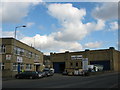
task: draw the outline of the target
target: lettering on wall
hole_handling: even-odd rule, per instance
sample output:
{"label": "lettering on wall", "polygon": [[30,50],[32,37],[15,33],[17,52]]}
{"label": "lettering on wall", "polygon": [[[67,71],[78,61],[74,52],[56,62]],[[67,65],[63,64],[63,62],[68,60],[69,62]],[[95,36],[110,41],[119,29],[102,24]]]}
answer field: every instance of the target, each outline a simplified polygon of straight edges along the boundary
{"label": "lettering on wall", "polygon": [[84,58],[82,56],[82,55],[72,55],[71,58],[71,60],[76,60]]}

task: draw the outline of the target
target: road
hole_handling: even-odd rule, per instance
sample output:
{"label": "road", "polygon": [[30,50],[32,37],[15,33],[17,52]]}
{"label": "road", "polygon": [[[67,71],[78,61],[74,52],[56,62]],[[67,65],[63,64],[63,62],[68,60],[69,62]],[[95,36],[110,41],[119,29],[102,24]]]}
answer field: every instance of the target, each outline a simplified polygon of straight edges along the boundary
{"label": "road", "polygon": [[42,78],[40,79],[20,79],[10,80],[4,81],[2,82],[2,86],[3,90],[5,88],[111,88],[116,87],[117,89],[118,81],[118,73],[106,73],[104,74],[97,75],[85,76],[87,77],[79,76],[64,76],[60,74],[55,74],[54,76]]}

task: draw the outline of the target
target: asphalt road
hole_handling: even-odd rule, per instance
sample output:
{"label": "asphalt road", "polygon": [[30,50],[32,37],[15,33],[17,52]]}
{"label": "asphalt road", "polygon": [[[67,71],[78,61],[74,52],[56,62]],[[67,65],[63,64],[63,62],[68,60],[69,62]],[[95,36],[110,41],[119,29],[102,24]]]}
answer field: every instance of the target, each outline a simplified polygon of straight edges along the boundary
{"label": "asphalt road", "polygon": [[10,80],[4,81],[2,82],[2,86],[3,90],[5,88],[118,88],[118,73],[107,73],[105,74],[95,75],[83,77],[84,76],[64,76],[60,74],[55,74],[54,76],[38,79],[20,79]]}

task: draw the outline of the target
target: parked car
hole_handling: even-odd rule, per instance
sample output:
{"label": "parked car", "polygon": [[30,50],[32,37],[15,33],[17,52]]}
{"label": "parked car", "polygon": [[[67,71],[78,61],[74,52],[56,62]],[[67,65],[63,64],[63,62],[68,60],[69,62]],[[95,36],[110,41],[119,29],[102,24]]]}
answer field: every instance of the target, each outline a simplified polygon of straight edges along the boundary
{"label": "parked car", "polygon": [[68,75],[68,73],[69,72],[65,71],[61,74],[64,75]]}
{"label": "parked car", "polygon": [[68,72],[68,76],[73,76],[73,72]]}
{"label": "parked car", "polygon": [[54,75],[54,69],[52,68],[50,68],[50,70]]}
{"label": "parked car", "polygon": [[55,73],[48,68],[46,68],[42,71],[45,72],[46,76],[53,76],[54,74]]}
{"label": "parked car", "polygon": [[38,71],[38,73],[42,76],[40,77],[45,77],[46,75],[46,73],[44,72]]}
{"label": "parked car", "polygon": [[22,72],[20,74],[16,74],[15,77],[15,78],[19,79],[20,78],[27,78],[31,79],[40,78],[41,76],[38,72],[34,71],[26,71]]}

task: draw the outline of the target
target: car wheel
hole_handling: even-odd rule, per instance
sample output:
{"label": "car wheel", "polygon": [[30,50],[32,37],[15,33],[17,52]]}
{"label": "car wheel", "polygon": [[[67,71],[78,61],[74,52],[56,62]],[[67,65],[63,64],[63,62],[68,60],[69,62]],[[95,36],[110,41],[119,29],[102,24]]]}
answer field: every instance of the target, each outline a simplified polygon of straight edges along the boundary
{"label": "car wheel", "polygon": [[33,79],[33,77],[31,76],[28,78]]}

